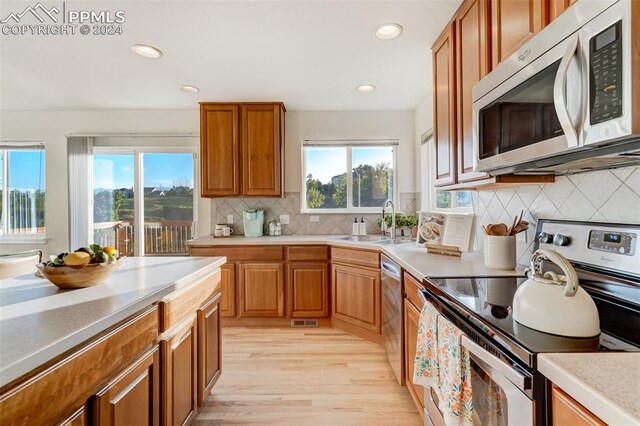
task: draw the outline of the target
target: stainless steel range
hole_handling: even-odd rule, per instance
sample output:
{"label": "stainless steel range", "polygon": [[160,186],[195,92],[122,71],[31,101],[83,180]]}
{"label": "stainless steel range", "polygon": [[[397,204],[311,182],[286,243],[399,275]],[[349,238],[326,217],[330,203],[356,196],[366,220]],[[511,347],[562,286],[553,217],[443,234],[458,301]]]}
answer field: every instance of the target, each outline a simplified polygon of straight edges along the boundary
{"label": "stainless steel range", "polygon": [[[578,273],[581,285],[595,301],[600,319],[601,335],[591,338],[571,338],[536,331],[514,321],[512,317],[512,301],[517,288],[526,280],[525,276],[476,278],[472,277],[425,278],[422,296],[436,307],[438,311],[464,332],[462,343],[469,352],[475,379],[480,387],[495,390],[501,402],[498,406],[473,402],[477,417],[484,424],[503,424],[512,425],[535,424],[541,425],[550,424],[547,407],[550,383],[537,370],[537,354],[548,352],[605,351],[640,351],[640,249],[638,242],[640,235],[640,225],[630,225],[547,220],[541,219],[537,224],[535,248],[551,248],[568,258]],[[442,425],[442,418],[434,392],[427,388],[425,392],[425,409],[428,419],[427,424]],[[540,306],[540,315],[545,315],[545,306]]]}

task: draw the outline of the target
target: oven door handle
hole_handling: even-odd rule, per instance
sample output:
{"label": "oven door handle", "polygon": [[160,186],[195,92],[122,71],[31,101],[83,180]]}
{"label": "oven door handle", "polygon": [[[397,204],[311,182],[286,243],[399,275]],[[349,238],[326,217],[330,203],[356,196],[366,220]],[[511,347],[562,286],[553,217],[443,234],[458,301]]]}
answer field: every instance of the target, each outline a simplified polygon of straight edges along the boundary
{"label": "oven door handle", "polygon": [[570,37],[568,42],[568,46],[562,58],[554,81],[553,92],[553,100],[558,120],[567,140],[568,147],[577,147],[579,142],[576,129],[569,115],[567,104],[566,89],[567,77],[570,63],[578,47],[579,38],[579,34],[574,34],[574,36]]}
{"label": "oven door handle", "polygon": [[523,392],[531,388],[531,379],[521,374],[510,365],[491,354],[479,345],[474,342],[465,335],[463,335],[461,339],[462,346],[467,350],[472,358],[475,358],[495,370],[516,386]]}

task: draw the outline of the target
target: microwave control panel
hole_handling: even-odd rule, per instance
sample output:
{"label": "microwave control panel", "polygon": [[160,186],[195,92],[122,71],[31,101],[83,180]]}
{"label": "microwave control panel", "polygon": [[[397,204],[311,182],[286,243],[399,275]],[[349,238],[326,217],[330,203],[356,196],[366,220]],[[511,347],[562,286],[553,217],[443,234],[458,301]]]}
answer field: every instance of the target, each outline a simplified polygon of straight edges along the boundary
{"label": "microwave control panel", "polygon": [[614,232],[599,230],[591,230],[589,237],[588,246],[589,249],[632,256],[635,254],[636,248],[637,234],[626,232]]}
{"label": "microwave control panel", "polygon": [[592,125],[603,122],[622,116],[623,110],[622,83],[622,21],[618,21],[590,39],[589,46],[590,58],[589,62],[590,74],[590,124]]}

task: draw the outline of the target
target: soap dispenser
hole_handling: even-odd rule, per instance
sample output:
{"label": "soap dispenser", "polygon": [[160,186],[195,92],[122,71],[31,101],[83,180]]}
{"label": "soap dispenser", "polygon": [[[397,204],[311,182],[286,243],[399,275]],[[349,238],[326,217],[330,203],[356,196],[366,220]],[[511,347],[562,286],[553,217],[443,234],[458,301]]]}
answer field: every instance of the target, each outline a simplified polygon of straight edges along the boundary
{"label": "soap dispenser", "polygon": [[354,217],[354,221],[352,225],[352,235],[359,235],[359,225],[356,217],[355,219]]}
{"label": "soap dispenser", "polygon": [[367,235],[366,222],[365,224],[364,219],[362,216],[359,225],[359,235]]}

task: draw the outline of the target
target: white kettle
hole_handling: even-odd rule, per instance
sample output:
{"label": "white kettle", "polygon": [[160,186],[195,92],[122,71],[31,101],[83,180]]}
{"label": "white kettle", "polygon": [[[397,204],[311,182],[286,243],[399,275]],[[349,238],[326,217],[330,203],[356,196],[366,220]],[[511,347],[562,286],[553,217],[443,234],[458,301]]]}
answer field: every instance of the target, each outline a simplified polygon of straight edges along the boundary
{"label": "white kettle", "polygon": [[[562,336],[577,337],[593,337],[600,334],[599,317],[597,309],[594,302],[584,289],[579,286],[577,274],[570,262],[563,256],[553,250],[541,249],[532,254],[531,267],[526,270],[528,280],[519,287],[514,295],[513,308],[513,319],[524,326],[543,332]],[[553,263],[560,267],[564,275],[559,275],[551,271],[543,272],[542,265],[545,260]]]}

